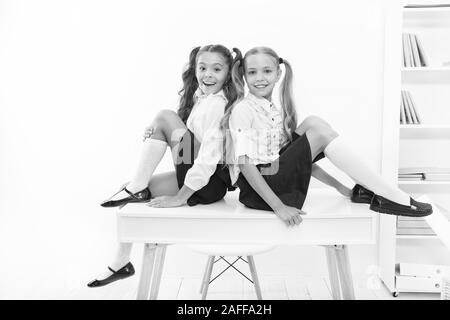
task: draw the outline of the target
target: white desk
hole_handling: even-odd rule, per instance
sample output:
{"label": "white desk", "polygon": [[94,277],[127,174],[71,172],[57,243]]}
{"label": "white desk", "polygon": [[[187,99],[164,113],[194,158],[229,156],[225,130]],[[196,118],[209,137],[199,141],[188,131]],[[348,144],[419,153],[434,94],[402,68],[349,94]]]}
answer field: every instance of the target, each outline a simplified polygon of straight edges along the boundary
{"label": "white desk", "polygon": [[332,189],[310,189],[303,208],[309,214],[303,217],[303,221],[299,226],[288,227],[272,212],[249,209],[238,202],[238,191],[228,193],[224,200],[211,205],[198,205],[193,207],[165,208],[152,208],[142,204],[130,204],[117,211],[118,240],[122,242],[145,243],[144,248],[143,266],[138,293],[138,299],[147,299],[150,283],[153,277],[151,298],[156,298],[163,265],[166,246],[170,244],[265,244],[288,245],[326,245],[328,263],[334,298],[340,298],[340,287],[345,298],[354,298],[348,255],[346,244],[376,244],[377,214],[369,210],[368,205],[352,203]]}

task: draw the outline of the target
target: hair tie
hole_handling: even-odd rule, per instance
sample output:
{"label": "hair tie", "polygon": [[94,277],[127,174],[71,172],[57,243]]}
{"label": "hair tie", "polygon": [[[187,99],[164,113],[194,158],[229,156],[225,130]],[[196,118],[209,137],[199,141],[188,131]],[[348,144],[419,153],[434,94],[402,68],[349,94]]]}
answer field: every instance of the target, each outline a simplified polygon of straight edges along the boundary
{"label": "hair tie", "polygon": [[284,61],[280,56],[279,60],[279,64],[283,64],[284,62]]}

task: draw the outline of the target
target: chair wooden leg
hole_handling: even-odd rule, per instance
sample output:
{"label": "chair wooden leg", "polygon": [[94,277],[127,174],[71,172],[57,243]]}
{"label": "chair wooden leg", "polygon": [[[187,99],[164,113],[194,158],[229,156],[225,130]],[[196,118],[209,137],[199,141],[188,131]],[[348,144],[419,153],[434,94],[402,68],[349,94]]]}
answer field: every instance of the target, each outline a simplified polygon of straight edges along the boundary
{"label": "chair wooden leg", "polygon": [[202,300],[205,300],[206,298],[209,286],[209,282],[211,277],[213,267],[215,256],[209,256],[208,266],[207,271],[206,277],[204,279],[203,283]]}
{"label": "chair wooden leg", "polygon": [[156,249],[156,254],[155,269],[153,277],[151,284],[150,296],[150,300],[156,300],[158,295],[163,269],[166,251],[167,245],[162,244],[164,245],[158,245]]}
{"label": "chair wooden leg", "polygon": [[247,256],[248,262],[249,265],[252,278],[258,300],[262,300],[262,297],[260,285],[256,270],[255,262],[254,261],[253,256]]}
{"label": "chair wooden leg", "polygon": [[210,265],[212,262],[214,265],[214,261],[210,261],[212,260],[208,258],[208,259],[204,272],[201,285],[200,292],[201,293],[202,293],[204,288],[205,282]]}
{"label": "chair wooden leg", "polygon": [[150,282],[152,277],[155,257],[155,244],[145,243],[144,246],[142,264],[141,272],[138,289],[137,296],[137,300],[144,300],[148,299],[149,290]]}
{"label": "chair wooden leg", "polygon": [[339,279],[337,265],[337,258],[336,251],[334,246],[325,246],[327,262],[328,266],[329,278],[331,286],[332,296],[334,300],[339,300],[341,299]]}
{"label": "chair wooden leg", "polygon": [[338,268],[340,276],[340,281],[342,289],[343,299],[350,300],[354,300],[355,298],[353,283],[348,253],[348,249],[346,245],[339,246],[335,246],[339,248],[336,249]]}

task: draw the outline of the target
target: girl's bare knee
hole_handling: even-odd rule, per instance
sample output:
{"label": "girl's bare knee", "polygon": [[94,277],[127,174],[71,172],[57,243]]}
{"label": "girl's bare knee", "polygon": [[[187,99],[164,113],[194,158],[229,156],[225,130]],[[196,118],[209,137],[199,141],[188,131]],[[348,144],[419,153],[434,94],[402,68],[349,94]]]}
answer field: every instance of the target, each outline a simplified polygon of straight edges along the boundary
{"label": "girl's bare knee", "polygon": [[176,113],[172,110],[166,109],[162,109],[164,110],[159,111],[155,119],[159,120],[163,120],[166,121],[171,117],[176,116]]}
{"label": "girl's bare knee", "polygon": [[322,134],[321,135],[324,146],[326,146],[337,137],[338,137],[339,134],[334,130],[330,127],[325,127],[321,130],[322,132]]}
{"label": "girl's bare knee", "polygon": [[313,137],[319,148],[323,151],[324,148],[333,140],[338,136],[338,133],[330,127],[322,125],[315,125],[308,130],[310,136]]}

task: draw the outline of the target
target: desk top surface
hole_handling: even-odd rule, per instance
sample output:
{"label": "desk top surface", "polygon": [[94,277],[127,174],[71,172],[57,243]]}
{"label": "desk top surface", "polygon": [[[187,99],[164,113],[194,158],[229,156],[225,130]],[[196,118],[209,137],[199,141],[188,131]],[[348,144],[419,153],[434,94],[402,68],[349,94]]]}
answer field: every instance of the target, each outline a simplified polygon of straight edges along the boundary
{"label": "desk top surface", "polygon": [[[273,212],[251,209],[246,207],[238,201],[238,190],[233,192],[229,192],[223,200],[209,205],[199,205],[191,207],[187,206],[172,208],[153,208],[143,204],[129,204],[116,211],[119,217],[166,218],[207,219],[277,219]],[[304,219],[339,218],[373,218],[378,214],[369,210],[369,205],[363,204],[352,203],[349,199],[344,197],[333,189],[310,189],[307,196],[303,209],[307,214],[301,217]]]}

